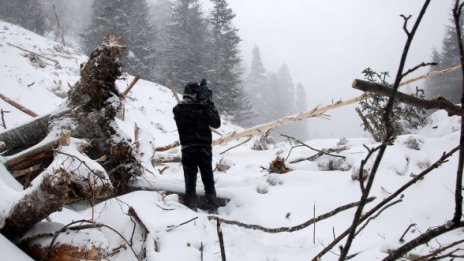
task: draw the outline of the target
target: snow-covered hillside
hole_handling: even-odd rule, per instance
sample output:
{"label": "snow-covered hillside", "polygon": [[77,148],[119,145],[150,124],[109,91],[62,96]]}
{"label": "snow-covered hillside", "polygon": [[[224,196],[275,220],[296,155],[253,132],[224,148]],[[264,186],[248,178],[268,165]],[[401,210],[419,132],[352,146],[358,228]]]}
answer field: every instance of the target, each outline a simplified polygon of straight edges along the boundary
{"label": "snow-covered hillside", "polygon": [[[317,149],[340,148],[343,159],[324,155],[313,161],[290,162],[297,159],[309,157],[317,153],[305,147],[285,142],[272,145],[269,150],[261,151],[252,150],[252,141],[229,151],[222,153],[240,141],[214,147],[213,163],[224,162],[231,166],[226,172],[214,171],[218,196],[230,198],[228,205],[219,209],[219,216],[225,219],[272,228],[296,226],[314,217],[360,199],[359,183],[352,179],[368,152],[364,146],[371,148],[380,145],[368,138],[338,139],[310,140],[305,144]],[[91,219],[116,229],[126,240],[133,239],[133,249],[146,248],[146,260],[221,260],[215,219],[210,220],[207,214],[193,212],[179,203],[177,195],[146,191],[138,191],[103,202],[92,208],[68,207],[36,225],[27,235],[57,231],[65,225],[77,220]],[[40,115],[53,111],[64,101],[66,92],[79,78],[79,67],[87,58],[75,50],[67,48],[11,24],[0,22],[0,93],[16,101]],[[386,256],[388,249],[398,247],[403,233],[410,224],[416,224],[403,238],[408,241],[431,227],[443,224],[452,217],[454,209],[454,192],[457,155],[453,155],[448,162],[403,193],[401,201],[385,210],[358,235],[350,253],[360,253],[351,260],[379,260]],[[124,119],[118,120],[119,128],[134,140],[135,124],[141,129],[140,144],[140,155],[147,171],[144,176],[134,181],[134,185],[145,188],[182,191],[184,186],[181,163],[152,166],[151,161],[155,147],[169,144],[178,139],[171,109],[177,102],[168,88],[141,79],[125,101]],[[355,209],[350,209],[297,232],[269,233],[228,224],[222,225],[227,260],[309,260],[351,224]],[[460,121],[458,117],[449,118],[443,111],[432,114],[428,125],[414,134],[400,136],[386,152],[371,193],[377,199],[368,205],[367,209],[379,202],[434,162],[446,151],[450,150],[459,144]],[[114,250],[124,244],[124,240],[109,229],[102,228],[91,232],[70,232],[59,236],[64,240],[86,242],[98,242],[98,247]],[[419,255],[425,255],[439,247],[463,238],[464,232],[461,228],[447,234],[413,251]],[[31,120],[30,116],[0,100],[0,108],[11,112],[4,114],[6,125],[10,128]],[[127,213],[131,206],[148,229],[147,239],[133,234],[134,223]],[[285,164],[293,170],[285,174],[271,174],[266,170],[277,155],[287,159]],[[8,260],[25,260],[24,256],[0,238],[2,253],[12,254]],[[119,250],[110,260],[138,260],[128,247]],[[43,68],[26,56],[31,54],[17,47],[37,53],[45,64]],[[223,135],[239,128],[226,122],[219,130]],[[118,88],[123,91],[132,80],[132,75],[118,81]],[[322,260],[337,260],[337,247]],[[12,186],[11,179],[0,175],[0,182]],[[51,237],[36,241],[44,245],[50,245]],[[179,155],[179,149],[173,149],[166,154]],[[202,194],[203,187],[199,178],[197,190]],[[0,204],[3,211],[7,204]],[[366,167],[372,165],[372,157]]]}

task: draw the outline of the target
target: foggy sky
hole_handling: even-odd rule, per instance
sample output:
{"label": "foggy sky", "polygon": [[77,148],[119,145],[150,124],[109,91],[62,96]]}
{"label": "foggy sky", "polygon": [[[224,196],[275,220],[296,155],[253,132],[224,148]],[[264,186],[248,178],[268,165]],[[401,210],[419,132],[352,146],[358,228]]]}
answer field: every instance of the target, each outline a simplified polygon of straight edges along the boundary
{"label": "foggy sky", "polygon": [[[409,27],[410,29],[423,4],[424,0],[335,0],[331,1],[311,0],[230,0],[229,4],[236,14],[234,22],[242,39],[242,56],[245,66],[249,66],[252,48],[256,45],[260,48],[263,62],[267,70],[275,72],[284,62],[289,67],[295,84],[300,82],[306,87],[309,108],[341,99],[349,99],[362,93],[350,87],[353,79],[362,77],[361,71],[368,66],[377,71],[389,71],[392,78],[395,76],[406,37],[403,31],[403,20],[399,14],[412,15]],[[431,2],[413,44],[407,64],[410,68],[422,62],[430,62],[432,47],[439,48],[445,32],[444,24],[450,24],[450,17],[453,0],[436,0]],[[308,119],[313,137],[346,137],[360,136],[361,130],[359,126],[361,122],[354,111],[354,106],[332,112],[332,120]],[[425,73],[425,69],[417,73]]]}

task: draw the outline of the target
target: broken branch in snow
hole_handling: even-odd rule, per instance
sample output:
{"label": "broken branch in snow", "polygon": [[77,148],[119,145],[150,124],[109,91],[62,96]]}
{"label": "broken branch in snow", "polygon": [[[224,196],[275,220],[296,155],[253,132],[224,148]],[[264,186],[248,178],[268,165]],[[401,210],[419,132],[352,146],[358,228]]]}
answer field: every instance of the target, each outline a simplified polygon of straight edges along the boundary
{"label": "broken branch in snow", "polygon": [[132,89],[138,81],[140,79],[140,75],[137,74],[131,82],[123,92],[122,95],[123,100]]}
{"label": "broken branch in snow", "polygon": [[0,98],[9,104],[23,112],[32,117],[37,117],[38,115],[38,114],[34,112],[20,104],[13,100],[7,97],[2,94],[0,94]]}
{"label": "broken branch in snow", "polygon": [[[458,115],[462,115],[462,107],[455,105],[441,96],[433,100],[427,100],[418,98],[414,96],[405,94],[400,92],[395,92],[395,99],[400,102],[411,105],[421,108],[428,109],[442,109],[448,112],[448,116]],[[392,89],[384,85],[372,82],[356,79],[352,83],[353,88],[366,92],[374,93],[381,96],[389,96],[393,93]]]}
{"label": "broken branch in snow", "polygon": [[438,260],[443,259],[447,257],[453,257],[452,254],[452,253],[460,250],[462,251],[462,249],[457,249],[449,254],[439,257],[437,255],[451,248],[460,244],[464,243],[464,240],[459,240],[452,243],[434,250],[430,254],[418,257],[413,259],[415,261],[425,260],[423,261],[430,260]]}
{"label": "broken branch in snow", "polygon": [[[242,222],[231,220],[227,220],[220,217],[214,216],[209,216],[209,219],[219,219],[222,223],[226,224],[235,225],[249,229],[257,230],[269,233],[278,233],[287,232],[289,233],[301,230],[307,227],[316,222],[326,219],[335,215],[345,210],[358,206],[360,202],[354,202],[336,208],[333,210],[324,214],[320,215],[305,222],[296,226],[291,227],[269,228],[264,227],[260,225],[242,223]],[[366,201],[371,202],[376,198],[375,197],[371,197]]]}
{"label": "broken branch in snow", "polygon": [[177,225],[171,225],[167,227],[166,231],[169,232],[179,227],[189,223],[199,218],[197,217],[199,216],[195,217],[191,219],[181,223]]}
{"label": "broken branch in snow", "polygon": [[47,60],[51,61],[55,63],[55,66],[59,64],[60,63],[56,60],[49,58],[45,56],[32,51],[26,49],[10,43],[8,41],[7,44],[11,46],[21,50],[29,53],[43,58]]}
{"label": "broken branch in snow", "polygon": [[242,142],[229,148],[224,151],[219,154],[222,155],[229,151],[242,145],[246,143],[252,139],[252,136],[249,137],[249,138]]}
{"label": "broken branch in snow", "polygon": [[[330,149],[326,151],[316,149],[293,137],[287,135],[281,134],[281,136],[291,139],[295,141],[305,147],[318,152],[317,156],[328,155],[334,157],[338,157],[343,159],[347,158],[345,156],[337,155],[329,153],[332,152],[339,152],[347,149],[346,147],[331,149]],[[312,157],[314,157],[313,155]],[[292,161],[291,163],[293,163]]]}
{"label": "broken branch in snow", "polygon": [[64,35],[61,25],[58,13],[56,9],[56,8],[55,4],[52,5],[54,12],[54,13],[56,20],[57,25],[59,33],[60,33],[62,45],[65,46],[66,46],[65,39],[64,40]]}
{"label": "broken branch in snow", "polygon": [[411,228],[417,226],[415,225],[417,224],[413,223],[409,225],[402,235],[399,240],[400,243],[404,243],[404,238],[405,236]]}
{"label": "broken branch in snow", "polygon": [[220,245],[221,256],[221,260],[224,261],[226,261],[225,249],[224,244],[223,234],[221,224],[221,220],[220,222],[219,218],[216,218],[217,224],[217,232]]}
{"label": "broken branch in snow", "polygon": [[451,221],[439,226],[428,229],[428,230],[409,242],[397,249],[388,251],[389,255],[382,260],[385,261],[392,261],[397,260],[411,250],[418,246],[426,243],[438,236],[454,230],[460,228],[464,227],[464,220],[457,223]]}

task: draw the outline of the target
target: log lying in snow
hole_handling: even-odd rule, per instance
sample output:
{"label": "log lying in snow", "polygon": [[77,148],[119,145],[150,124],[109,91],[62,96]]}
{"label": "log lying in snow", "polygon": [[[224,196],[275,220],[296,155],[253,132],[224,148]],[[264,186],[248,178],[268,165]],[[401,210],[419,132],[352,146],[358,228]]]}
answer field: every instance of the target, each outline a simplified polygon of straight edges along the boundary
{"label": "log lying in snow", "polygon": [[2,234],[9,238],[12,238],[24,232],[34,224],[45,218],[55,211],[59,211],[65,204],[69,190],[69,184],[71,180],[71,174],[63,169],[58,169],[52,174],[45,175],[40,185],[36,187],[22,198],[19,202],[14,205],[5,221],[5,224],[1,230]]}
{"label": "log lying in snow", "polygon": [[[407,104],[426,109],[442,109],[447,111],[449,116],[458,115],[462,115],[462,107],[455,105],[442,97],[432,100],[428,100],[422,99],[409,95],[397,91],[396,96],[397,101]],[[393,90],[381,84],[366,81],[357,79],[352,84],[353,88],[366,92],[374,93],[381,96],[390,96],[393,92]]]}

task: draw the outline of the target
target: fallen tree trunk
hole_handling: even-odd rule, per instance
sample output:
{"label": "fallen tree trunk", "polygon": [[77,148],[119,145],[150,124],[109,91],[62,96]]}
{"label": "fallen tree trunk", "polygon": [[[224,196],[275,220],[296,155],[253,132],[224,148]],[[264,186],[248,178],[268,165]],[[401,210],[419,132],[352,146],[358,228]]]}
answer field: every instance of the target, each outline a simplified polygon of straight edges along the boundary
{"label": "fallen tree trunk", "polygon": [[[426,109],[442,109],[448,112],[448,116],[461,115],[462,113],[462,108],[441,97],[439,97],[433,100],[427,100],[418,98],[411,95],[408,95],[400,92],[396,92],[395,96],[397,101],[407,104]],[[384,85],[357,79],[353,81],[352,87],[359,90],[366,92],[374,93],[381,96],[389,96],[393,93],[392,89]]]}
{"label": "fallen tree trunk", "polygon": [[[323,106],[324,107],[317,107],[311,110],[290,116],[285,117],[265,124],[260,125],[238,132],[233,133],[220,138],[213,141],[213,146],[223,144],[233,140],[248,136],[254,136],[264,132],[266,130],[297,122],[304,119],[312,117],[322,117],[328,111],[349,105],[356,103],[369,97],[367,94],[362,94],[358,96],[344,101],[341,100],[335,103]],[[433,71],[415,78],[400,83],[400,87],[416,81],[436,76],[450,73],[459,70],[462,66],[455,66],[457,67],[448,68],[444,70],[437,71]],[[155,151],[164,151],[172,149],[180,145],[178,141],[174,142],[174,143],[164,146],[156,148]]]}
{"label": "fallen tree trunk", "polygon": [[67,199],[67,195],[69,191],[69,184],[71,180],[71,174],[63,169],[56,169],[53,174],[49,174],[45,176],[40,185],[24,196],[19,202],[14,205],[5,221],[5,226],[0,230],[2,234],[11,239],[20,235],[33,225],[38,222],[47,217],[52,213],[61,209],[65,204]]}

